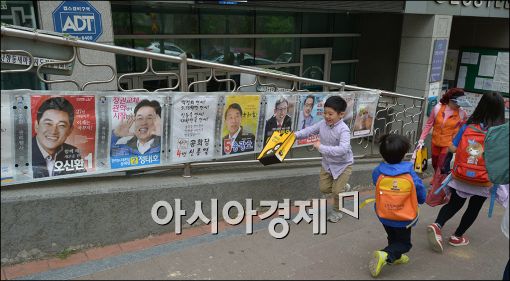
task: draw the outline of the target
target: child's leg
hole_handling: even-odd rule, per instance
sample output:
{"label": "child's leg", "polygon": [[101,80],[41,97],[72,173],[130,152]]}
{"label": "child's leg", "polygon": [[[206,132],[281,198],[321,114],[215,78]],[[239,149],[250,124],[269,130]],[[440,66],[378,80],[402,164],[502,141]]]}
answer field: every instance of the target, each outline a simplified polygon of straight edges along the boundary
{"label": "child's leg", "polygon": [[483,204],[487,198],[481,196],[473,195],[469,200],[468,206],[463,216],[462,216],[460,224],[456,230],[454,235],[458,237],[461,237],[474,222],[476,219],[481,209]]}
{"label": "child's leg", "polygon": [[392,227],[384,225],[384,227],[388,235],[388,246],[382,250],[388,253],[387,262],[392,264],[396,260],[400,259],[403,254],[408,252],[412,248],[411,239],[411,228],[404,228],[406,227],[400,228]]}
{"label": "child's leg", "polygon": [[440,227],[443,227],[447,221],[453,217],[462,207],[466,199],[461,197],[457,194],[455,189],[451,189],[451,196],[449,202],[441,208],[439,213],[435,221],[435,223],[439,224]]}
{"label": "child's leg", "polygon": [[338,198],[339,193],[344,192],[345,190],[346,185],[348,182],[352,173],[352,166],[347,166],[340,176],[335,180],[333,181],[332,188],[332,192],[334,199],[334,210],[339,211],[339,196]]}
{"label": "child's leg", "polygon": [[331,174],[326,171],[325,171],[323,167],[321,167],[320,176],[319,181],[320,179],[319,185],[321,193],[325,194],[329,194],[332,193],[333,178]]}

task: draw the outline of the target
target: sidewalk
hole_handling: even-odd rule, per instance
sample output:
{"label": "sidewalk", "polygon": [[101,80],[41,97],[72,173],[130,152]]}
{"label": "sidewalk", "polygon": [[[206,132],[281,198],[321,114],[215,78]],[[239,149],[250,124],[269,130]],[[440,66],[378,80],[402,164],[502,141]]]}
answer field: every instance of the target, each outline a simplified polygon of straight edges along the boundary
{"label": "sidewalk", "polygon": [[[270,235],[267,227],[271,218],[262,221],[254,220],[252,235],[246,234],[245,225],[231,226],[221,222],[217,236],[212,234],[208,225],[184,229],[181,236],[170,233],[158,236],[86,251],[72,255],[63,260],[55,259],[34,262],[2,268],[2,279],[83,279],[236,279],[371,279],[367,264],[373,251],[386,246],[386,234],[374,214],[373,204],[361,209],[359,220],[346,215],[338,224],[328,223],[326,235],[313,235],[312,224],[289,222],[290,230],[288,236],[278,240]],[[496,204],[493,218],[487,219],[488,201],[481,211],[477,220],[467,233],[471,241],[470,245],[456,248],[445,244],[445,251],[442,255],[434,252],[428,248],[425,226],[434,220],[440,208],[421,205],[420,220],[412,234],[413,247],[409,255],[411,259],[409,265],[385,266],[378,279],[500,279],[509,256],[509,243],[499,228],[504,209]],[[443,232],[445,237],[453,232],[461,219],[458,213],[445,227]],[[373,191],[360,192],[360,201],[372,196]],[[346,208],[351,209],[352,202],[346,202]],[[293,208],[291,218],[298,212]]]}

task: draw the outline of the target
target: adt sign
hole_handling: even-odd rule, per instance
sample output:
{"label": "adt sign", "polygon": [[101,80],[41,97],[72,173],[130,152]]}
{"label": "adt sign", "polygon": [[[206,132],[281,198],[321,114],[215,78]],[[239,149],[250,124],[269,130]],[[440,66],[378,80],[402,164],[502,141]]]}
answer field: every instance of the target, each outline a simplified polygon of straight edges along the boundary
{"label": "adt sign", "polygon": [[89,41],[96,41],[102,33],[102,24],[101,15],[91,4],[86,1],[63,1],[54,11],[52,14],[55,32],[66,33],[79,38],[79,39]]}

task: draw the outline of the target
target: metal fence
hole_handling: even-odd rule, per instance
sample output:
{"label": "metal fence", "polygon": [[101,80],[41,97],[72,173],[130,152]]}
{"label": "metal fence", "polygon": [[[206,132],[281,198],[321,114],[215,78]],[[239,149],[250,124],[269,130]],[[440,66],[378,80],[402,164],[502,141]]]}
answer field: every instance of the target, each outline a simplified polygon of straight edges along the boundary
{"label": "metal fence", "polygon": [[[322,86],[324,92],[376,90],[366,88],[331,82],[278,73],[267,70],[248,67],[235,66],[187,58],[184,53],[179,57],[111,45],[79,40],[68,36],[56,33],[6,25],[2,25],[1,29],[2,43],[2,58],[6,55],[15,55],[27,58],[23,67],[16,69],[4,69],[3,63],[1,73],[20,73],[34,71],[40,81],[47,84],[64,83],[73,83],[79,91],[85,91],[89,85],[106,84],[115,80],[119,91],[150,92],[146,89],[125,89],[121,86],[121,82],[124,78],[151,74],[157,76],[174,77],[177,83],[170,87],[157,89],[154,91],[172,91],[189,92],[195,84],[214,82],[219,83],[229,83],[229,88],[233,92],[238,92],[243,88],[257,84],[261,85],[260,76],[290,82],[292,86],[291,92],[297,93],[304,91],[299,89],[299,83],[304,83]],[[351,141],[355,158],[361,158],[380,157],[377,148],[377,138],[384,133],[395,133],[407,136],[414,145],[421,131],[425,102],[424,98],[409,96],[383,90],[379,90],[380,96],[374,123],[374,136],[355,139]],[[106,64],[92,64],[85,62],[80,53],[80,49],[85,49],[141,58],[147,60],[145,71],[118,75],[114,66]],[[75,80],[71,79],[48,80],[44,74],[50,69],[65,69],[67,65],[79,63],[85,67],[108,67],[113,74],[103,80],[87,81],[81,84]],[[4,48],[5,39],[27,40],[51,46],[66,46],[72,49],[72,55],[67,59],[38,61],[36,56],[27,51],[26,44],[20,44]],[[227,162],[216,161],[204,163],[190,163],[170,166],[176,168],[184,168],[184,177],[190,177],[192,165],[224,165],[233,161],[237,164],[255,162],[256,155],[249,157],[237,157]],[[321,156],[311,147],[304,147],[293,150],[286,160],[287,162],[318,160]],[[256,80],[249,84],[239,85],[232,78],[220,79],[216,76],[219,71],[229,73],[242,73],[254,75]],[[207,79],[188,84],[188,72],[190,68],[199,68],[207,70],[210,74]],[[178,70],[162,71],[156,71],[153,66],[154,61],[174,63],[178,65]],[[278,88],[273,84],[263,84],[264,86]]]}

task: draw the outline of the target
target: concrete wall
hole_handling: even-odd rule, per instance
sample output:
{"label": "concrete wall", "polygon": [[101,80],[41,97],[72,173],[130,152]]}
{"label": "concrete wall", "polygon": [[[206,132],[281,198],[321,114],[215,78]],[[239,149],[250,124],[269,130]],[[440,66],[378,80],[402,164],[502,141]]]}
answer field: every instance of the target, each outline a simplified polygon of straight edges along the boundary
{"label": "concrete wall", "polygon": [[[261,200],[281,200],[286,197],[292,200],[303,200],[321,197],[318,187],[318,176],[321,162],[315,161],[310,163],[288,163],[266,166],[256,163],[242,166],[234,165],[211,167],[192,168],[192,178],[182,178],[182,169],[174,169],[163,173],[97,178],[78,178],[13,186],[1,189],[1,264],[14,263],[56,254],[68,248],[79,249],[128,241],[174,230],[174,219],[166,226],[157,225],[151,218],[151,208],[157,201],[164,200],[175,206],[174,199],[178,198],[182,200],[182,209],[187,211],[182,224],[184,233],[186,225],[185,220],[193,213],[195,200],[202,201],[204,214],[210,218],[210,198],[218,198],[218,219],[222,218],[221,211],[224,204],[234,199],[245,206],[245,199],[252,198],[254,208],[258,206]],[[381,160],[356,160],[350,182],[351,186],[356,190],[368,189],[371,181],[371,171]],[[160,217],[164,217],[166,213],[160,208]]]}
{"label": "concrete wall", "polygon": [[359,27],[361,35],[358,46],[358,54],[359,62],[357,68],[357,84],[364,87],[380,89],[390,91],[394,91],[397,71],[401,32],[403,15],[399,14],[361,14],[359,20]]}

